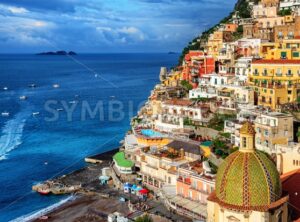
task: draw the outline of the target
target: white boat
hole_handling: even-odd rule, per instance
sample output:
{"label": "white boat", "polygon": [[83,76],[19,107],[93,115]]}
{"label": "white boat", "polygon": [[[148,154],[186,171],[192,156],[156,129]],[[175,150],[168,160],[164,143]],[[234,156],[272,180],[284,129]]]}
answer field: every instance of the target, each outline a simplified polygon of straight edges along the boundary
{"label": "white boat", "polygon": [[63,109],[62,108],[58,108],[57,111],[63,111]]}
{"label": "white boat", "polygon": [[6,117],[7,117],[11,114],[10,113],[5,111],[6,112],[3,112],[2,111],[1,116]]}
{"label": "white boat", "polygon": [[3,87],[3,90],[7,91],[8,89],[8,87]]}
{"label": "white boat", "polygon": [[69,101],[69,104],[75,104],[76,103],[75,99],[74,101]]}
{"label": "white boat", "polygon": [[19,100],[26,100],[27,98],[27,97],[23,95],[23,96],[18,97],[21,99]]}
{"label": "white boat", "polygon": [[61,86],[58,84],[53,84],[53,88],[59,88]]}
{"label": "white boat", "polygon": [[40,114],[40,112],[33,112],[32,115],[35,116]]}
{"label": "white boat", "polygon": [[38,86],[35,84],[30,84],[29,87],[32,88],[36,88]]}

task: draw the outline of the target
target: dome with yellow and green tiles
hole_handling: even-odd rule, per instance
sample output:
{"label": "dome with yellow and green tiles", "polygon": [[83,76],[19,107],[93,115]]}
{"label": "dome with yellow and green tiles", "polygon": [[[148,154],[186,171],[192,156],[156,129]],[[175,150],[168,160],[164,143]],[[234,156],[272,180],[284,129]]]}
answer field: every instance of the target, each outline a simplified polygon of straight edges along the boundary
{"label": "dome with yellow and green tiles", "polygon": [[[275,165],[265,154],[252,148],[243,149],[242,144],[240,150],[230,155],[221,165],[218,170],[216,181],[216,197],[218,202],[223,206],[235,209],[264,211],[274,202],[281,198],[281,193],[282,195],[280,177]],[[241,142],[245,137],[245,143],[247,142],[246,137],[252,135],[254,140],[254,134],[250,125],[247,123],[241,131]]]}

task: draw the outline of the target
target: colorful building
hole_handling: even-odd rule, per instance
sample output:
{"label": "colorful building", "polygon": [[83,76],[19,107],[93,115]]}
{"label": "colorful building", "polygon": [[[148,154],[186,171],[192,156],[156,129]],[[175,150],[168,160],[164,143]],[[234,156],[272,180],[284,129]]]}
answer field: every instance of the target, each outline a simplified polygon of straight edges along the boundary
{"label": "colorful building", "polygon": [[260,57],[267,60],[277,60],[281,59],[296,60],[300,60],[300,39],[284,39],[279,43],[280,42],[269,43],[265,43],[261,44]]}
{"label": "colorful building", "polygon": [[254,89],[257,95],[258,99],[258,105],[268,107],[274,110],[279,109],[282,104],[291,103],[296,102],[300,93],[300,60],[266,60],[257,60],[252,62],[251,74],[249,79],[249,83]]}
{"label": "colorful building", "polygon": [[[206,218],[206,211],[207,199],[209,195],[214,191],[215,187],[215,174],[211,173],[211,169],[207,161],[202,162],[200,161],[196,161],[191,163],[180,166],[178,170],[178,177],[176,185],[176,195],[181,197],[192,201],[198,204],[202,209],[202,213],[201,211],[197,212],[202,216],[202,219]],[[191,216],[193,213],[191,210]]]}
{"label": "colorful building", "polygon": [[213,73],[215,70],[215,61],[213,57],[211,56],[206,55],[203,51],[189,51],[189,53],[185,55],[185,58],[183,62],[182,79],[185,80],[189,81],[193,86],[195,89],[198,85],[198,80],[202,75],[207,74]]}

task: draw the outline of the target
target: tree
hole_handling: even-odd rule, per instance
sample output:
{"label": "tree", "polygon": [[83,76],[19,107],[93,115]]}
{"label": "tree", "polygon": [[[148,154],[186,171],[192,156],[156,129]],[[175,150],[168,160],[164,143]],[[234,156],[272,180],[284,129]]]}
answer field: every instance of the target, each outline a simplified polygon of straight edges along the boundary
{"label": "tree", "polygon": [[139,217],[134,221],[139,222],[153,222],[153,219],[147,214],[144,215]]}
{"label": "tree", "polygon": [[182,87],[188,91],[193,89],[192,85],[187,81],[186,80],[182,80],[181,83]]}

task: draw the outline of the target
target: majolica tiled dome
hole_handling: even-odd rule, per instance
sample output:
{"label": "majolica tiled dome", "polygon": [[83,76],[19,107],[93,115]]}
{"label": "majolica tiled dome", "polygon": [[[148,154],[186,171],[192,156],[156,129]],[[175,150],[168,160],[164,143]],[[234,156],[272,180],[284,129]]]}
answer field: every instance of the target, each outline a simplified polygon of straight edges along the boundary
{"label": "majolica tiled dome", "polygon": [[274,164],[266,155],[259,151],[253,149],[253,152],[245,152],[237,151],[229,156],[221,165],[218,171],[216,181],[216,196],[221,205],[225,205],[229,207],[244,210],[257,210],[259,211],[267,208],[272,203],[281,198],[281,184],[278,172]]}

